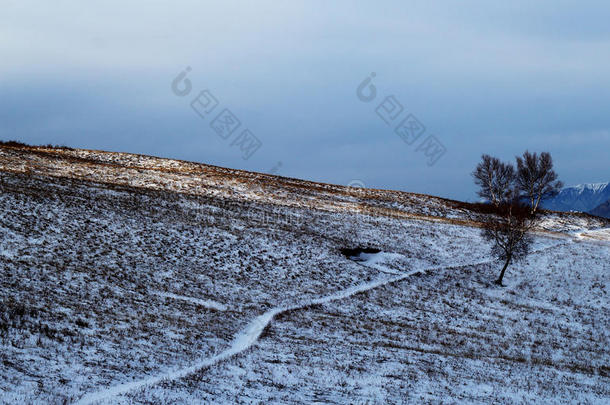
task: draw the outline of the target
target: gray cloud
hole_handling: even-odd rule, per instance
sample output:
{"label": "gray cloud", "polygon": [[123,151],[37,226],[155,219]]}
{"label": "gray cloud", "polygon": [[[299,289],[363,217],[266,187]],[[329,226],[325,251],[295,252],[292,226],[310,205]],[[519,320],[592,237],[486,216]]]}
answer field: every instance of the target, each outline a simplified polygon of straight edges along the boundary
{"label": "gray cloud", "polygon": [[[175,2],[38,3],[8,1],[0,18],[0,94],[0,136],[38,143],[63,143],[76,146],[136,152],[201,161],[230,167],[267,171],[279,161],[284,162],[279,174],[344,184],[358,178],[370,186],[436,194],[459,199],[474,199],[469,173],[482,152],[494,153],[509,159],[526,148],[552,151],[565,183],[610,180],[607,150],[609,150],[610,28],[606,22],[610,6],[602,2],[543,1],[539,2],[388,2],[380,3],[330,2]],[[193,68],[190,76],[195,91],[207,88],[263,141],[263,147],[247,162],[189,108],[190,97],[178,98],[170,90],[170,82],[187,64]],[[391,93],[447,146],[447,153],[433,168],[426,165],[424,156],[402,142],[374,113],[375,105]],[[373,70],[379,95],[375,103],[364,104],[355,97],[356,86]]]}

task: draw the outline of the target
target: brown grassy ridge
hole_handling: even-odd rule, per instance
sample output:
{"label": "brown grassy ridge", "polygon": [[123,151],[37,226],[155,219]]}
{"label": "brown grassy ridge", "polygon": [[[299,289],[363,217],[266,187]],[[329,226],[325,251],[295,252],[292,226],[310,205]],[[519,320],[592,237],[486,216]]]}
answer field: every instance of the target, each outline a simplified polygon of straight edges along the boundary
{"label": "brown grassy ridge", "polygon": [[[93,181],[100,184],[138,187],[129,184],[129,175],[139,173],[156,173],[186,178],[203,177],[208,181],[237,186],[258,187],[266,196],[278,191],[295,194],[302,199],[300,203],[311,209],[326,211],[350,208],[364,215],[423,220],[448,223],[461,226],[482,227],[482,222],[476,217],[489,214],[486,204],[470,203],[423,194],[392,190],[374,189],[360,189],[327,183],[303,180],[267,174],[226,168],[200,163],[142,155],[94,150],[48,145],[36,146],[14,141],[0,142],[0,163],[6,162],[0,170],[18,173],[23,172],[52,177],[70,177]],[[97,171],[121,171],[128,179],[117,176],[109,180],[87,176],[79,176],[76,170],[71,171],[70,175],[53,173],[49,166],[65,164],[78,167],[87,174]],[[550,211],[543,212],[566,218],[580,217],[600,220],[600,218],[584,213],[562,213]],[[425,212],[417,206],[423,202],[441,211],[441,215],[436,215]],[[443,214],[450,211],[460,212],[462,218],[449,218]],[[408,210],[384,206],[396,203],[408,208]],[[564,236],[560,233],[542,230],[542,233],[557,236]],[[178,193],[196,195],[193,191],[173,190]],[[321,205],[318,201],[329,201],[333,207]],[[345,198],[357,200],[356,204],[345,202]],[[309,197],[313,200],[304,202],[304,197]]]}

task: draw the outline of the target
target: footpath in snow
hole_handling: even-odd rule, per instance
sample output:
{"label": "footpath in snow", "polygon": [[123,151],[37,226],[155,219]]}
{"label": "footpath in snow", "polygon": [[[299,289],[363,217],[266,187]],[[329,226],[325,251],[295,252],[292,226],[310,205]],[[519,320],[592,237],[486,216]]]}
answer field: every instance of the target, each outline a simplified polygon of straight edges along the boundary
{"label": "footpath in snow", "polygon": [[[356,294],[360,293],[403,280],[415,274],[463,265],[465,263],[458,263],[451,265],[447,265],[409,271],[390,278],[386,278],[355,286],[324,297],[308,300],[294,305],[274,308],[253,319],[234,339],[228,348],[217,355],[202,360],[188,367],[170,371],[160,375],[115,386],[98,392],[87,394],[80,399],[76,404],[92,404],[108,400],[119,395],[147,386],[154,385],[165,380],[174,380],[179,379],[219,363],[247,350],[255,344],[266,327],[270,324],[274,317],[282,313],[292,311],[347,298]],[[380,252],[380,253],[367,255],[360,263],[385,273],[394,274],[397,271],[384,265],[384,262],[403,256],[395,253]],[[474,265],[484,264],[491,261],[487,260],[469,264]],[[553,248],[561,243],[541,249],[545,250]],[[171,295],[174,299],[180,297]]]}
{"label": "footpath in snow", "polygon": [[204,300],[191,297],[183,296],[170,293],[161,292],[157,291],[153,291],[152,294],[162,297],[175,299],[180,300],[202,306],[206,308],[221,311],[226,311],[227,307],[224,305],[214,301],[210,300]]}

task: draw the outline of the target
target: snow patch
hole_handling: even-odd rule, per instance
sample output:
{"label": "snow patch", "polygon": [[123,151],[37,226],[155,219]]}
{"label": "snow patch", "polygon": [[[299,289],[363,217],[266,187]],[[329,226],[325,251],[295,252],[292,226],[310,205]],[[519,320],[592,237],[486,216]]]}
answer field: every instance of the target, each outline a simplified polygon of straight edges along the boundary
{"label": "snow patch", "polygon": [[207,308],[216,310],[221,311],[226,311],[227,307],[220,303],[210,300],[204,300],[191,297],[183,296],[170,293],[156,291],[152,291],[151,293],[158,296],[180,300],[196,304]]}

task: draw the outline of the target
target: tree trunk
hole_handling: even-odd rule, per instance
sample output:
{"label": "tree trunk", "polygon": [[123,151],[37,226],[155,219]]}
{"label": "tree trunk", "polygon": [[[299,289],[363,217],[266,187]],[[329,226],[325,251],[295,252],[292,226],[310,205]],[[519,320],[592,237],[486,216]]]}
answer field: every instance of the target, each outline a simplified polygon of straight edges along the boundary
{"label": "tree trunk", "polygon": [[535,206],[534,206],[532,211],[532,215],[536,213],[537,211],[537,209],[542,198],[542,195],[539,195],[536,200]]}
{"label": "tree trunk", "polygon": [[501,286],[502,285],[502,281],[506,270],[511,260],[511,256],[509,255],[502,269],[498,279],[495,282],[496,284]]}

